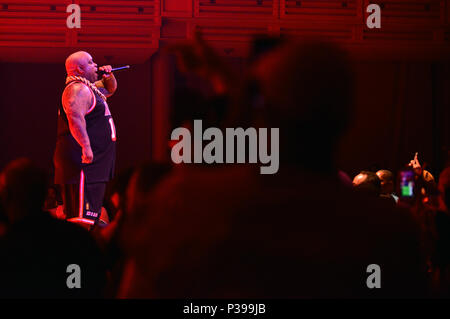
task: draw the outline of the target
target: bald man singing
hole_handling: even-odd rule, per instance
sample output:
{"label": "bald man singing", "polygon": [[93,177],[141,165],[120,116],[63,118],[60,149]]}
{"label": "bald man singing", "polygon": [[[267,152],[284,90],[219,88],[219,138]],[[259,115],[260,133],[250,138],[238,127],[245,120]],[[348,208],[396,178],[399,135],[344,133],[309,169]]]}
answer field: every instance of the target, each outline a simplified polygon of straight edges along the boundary
{"label": "bald man singing", "polygon": [[[117,90],[117,83],[109,65],[98,68],[91,55],[83,50],[72,54],[67,58],[65,63],[67,75],[65,88],[62,95],[62,104],[58,109],[57,141],[54,155],[55,175],[55,183],[61,185],[64,209],[67,220],[92,225],[99,221],[103,199],[107,182],[113,177],[115,161],[116,135],[114,123],[106,100]],[[106,72],[99,81],[97,71],[99,70]]]}

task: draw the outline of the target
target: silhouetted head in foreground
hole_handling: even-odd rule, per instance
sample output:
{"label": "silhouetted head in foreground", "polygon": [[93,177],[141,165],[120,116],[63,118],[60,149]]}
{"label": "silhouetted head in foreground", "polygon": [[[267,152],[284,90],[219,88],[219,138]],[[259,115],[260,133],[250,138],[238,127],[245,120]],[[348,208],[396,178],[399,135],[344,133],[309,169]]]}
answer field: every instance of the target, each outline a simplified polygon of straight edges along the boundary
{"label": "silhouetted head in foreground", "polygon": [[348,124],[353,95],[353,73],[346,53],[335,44],[318,42],[291,42],[268,54],[262,59],[257,68],[258,75],[261,80],[261,88],[267,110],[267,126],[280,128],[280,153],[282,162],[300,165],[306,169],[318,171],[328,171],[333,168],[333,154],[338,141]]}
{"label": "silhouetted head in foreground", "polygon": [[39,168],[28,159],[24,158],[20,158],[9,163],[0,174],[0,196],[10,224],[19,221],[33,214],[41,211],[45,200],[47,189],[47,177],[44,171]]}
{"label": "silhouetted head in foreground", "polygon": [[[105,279],[105,272],[101,253],[91,235],[80,226],[54,218],[50,214],[43,211],[43,206],[47,192],[47,175],[28,159],[21,158],[13,161],[7,165],[0,175],[1,198],[10,223],[6,235],[0,243],[0,283],[0,297],[15,298],[88,298],[102,296]],[[66,271],[71,264],[79,265],[82,274],[78,278],[81,282],[80,289],[70,289],[66,281],[70,274]]]}

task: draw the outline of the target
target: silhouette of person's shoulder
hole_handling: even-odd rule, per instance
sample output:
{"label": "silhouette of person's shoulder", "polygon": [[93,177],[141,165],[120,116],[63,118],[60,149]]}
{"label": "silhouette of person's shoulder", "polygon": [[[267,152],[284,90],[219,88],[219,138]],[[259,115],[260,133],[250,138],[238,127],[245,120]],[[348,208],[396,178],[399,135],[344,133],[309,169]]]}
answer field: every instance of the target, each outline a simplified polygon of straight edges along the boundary
{"label": "silhouette of person's shoulder", "polygon": [[[78,225],[65,221],[56,219],[45,212],[39,212],[13,225],[1,241],[1,251],[3,263],[0,267],[3,281],[7,283],[2,288],[1,295],[8,297],[44,297],[61,298],[84,297],[100,297],[105,278],[103,258],[100,250],[89,232]],[[65,281],[69,275],[68,266],[73,264],[78,265],[81,270],[81,289],[69,289]]]}

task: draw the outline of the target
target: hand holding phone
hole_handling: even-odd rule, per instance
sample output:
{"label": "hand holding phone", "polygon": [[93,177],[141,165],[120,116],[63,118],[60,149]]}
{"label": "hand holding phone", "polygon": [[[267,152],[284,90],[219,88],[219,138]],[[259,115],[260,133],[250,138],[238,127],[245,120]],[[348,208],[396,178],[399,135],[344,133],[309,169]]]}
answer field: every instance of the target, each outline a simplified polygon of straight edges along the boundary
{"label": "hand holding phone", "polygon": [[398,177],[399,185],[399,193],[400,197],[405,198],[410,198],[414,197],[415,177],[415,172],[411,169],[404,169],[399,172],[399,179]]}

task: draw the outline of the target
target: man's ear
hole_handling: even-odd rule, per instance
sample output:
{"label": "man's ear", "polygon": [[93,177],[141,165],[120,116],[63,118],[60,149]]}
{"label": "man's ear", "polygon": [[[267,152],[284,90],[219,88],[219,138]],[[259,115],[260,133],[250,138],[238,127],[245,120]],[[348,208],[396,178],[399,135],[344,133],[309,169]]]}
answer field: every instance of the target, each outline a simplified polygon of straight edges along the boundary
{"label": "man's ear", "polygon": [[79,75],[80,73],[80,75],[84,74],[84,70],[81,65],[77,65],[76,69]]}

